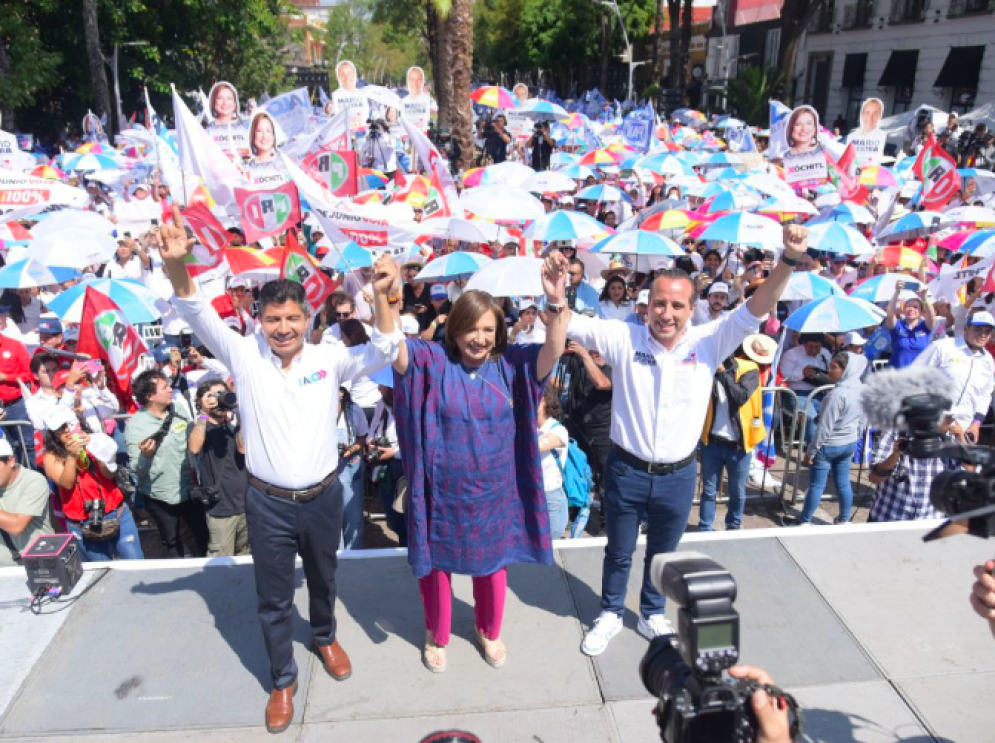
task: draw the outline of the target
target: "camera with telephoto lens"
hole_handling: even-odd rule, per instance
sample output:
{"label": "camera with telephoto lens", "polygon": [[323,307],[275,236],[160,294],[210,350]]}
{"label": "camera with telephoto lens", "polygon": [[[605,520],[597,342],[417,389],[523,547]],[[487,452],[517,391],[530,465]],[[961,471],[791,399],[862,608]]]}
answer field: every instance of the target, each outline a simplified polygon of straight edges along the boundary
{"label": "camera with telephoto lens", "polygon": [[96,499],[92,500],[84,500],[84,507],[87,517],[82,528],[98,533],[102,530],[105,511],[105,502],[101,499]]}
{"label": "camera with telephoto lens", "polygon": [[368,126],[367,137],[371,140],[376,140],[380,139],[383,133],[388,131],[388,127],[384,119],[377,119],[369,118],[367,121]]}
{"label": "camera with telephoto lens", "polygon": [[640,675],[647,690],[659,699],[655,712],[662,739],[665,743],[747,743],[757,739],[758,723],[750,702],[753,693],[762,688],[774,698],[784,697],[793,713],[792,741],[801,730],[795,700],[780,689],[748,680],[723,677],[723,673],[739,660],[739,616],[733,606],[737,591],[736,583],[731,574],[715,561],[700,553],[683,553],[655,555],[651,567],[651,577],[656,588],[679,605],[677,634],[655,637],[640,664]]}
{"label": "camera with telephoto lens", "polygon": [[941,431],[941,423],[952,402],[944,396],[925,392],[903,398],[897,422],[905,427],[906,441],[899,447],[911,458],[945,458],[976,466],[975,472],[962,469],[945,469],[935,476],[930,485],[930,501],[936,509],[948,515],[949,520],[926,535],[924,541],[965,533],[985,538],[995,536],[995,451],[989,447],[957,443],[949,440]]}
{"label": "camera with telephoto lens", "polygon": [[365,462],[369,465],[378,465],[383,456],[383,452],[379,449],[391,447],[390,441],[384,436],[374,438],[368,443],[368,447],[364,455]]}
{"label": "camera with telephoto lens", "polygon": [[236,393],[229,391],[220,391],[212,395],[217,401],[217,409],[227,411],[234,410],[237,406],[237,397]]}

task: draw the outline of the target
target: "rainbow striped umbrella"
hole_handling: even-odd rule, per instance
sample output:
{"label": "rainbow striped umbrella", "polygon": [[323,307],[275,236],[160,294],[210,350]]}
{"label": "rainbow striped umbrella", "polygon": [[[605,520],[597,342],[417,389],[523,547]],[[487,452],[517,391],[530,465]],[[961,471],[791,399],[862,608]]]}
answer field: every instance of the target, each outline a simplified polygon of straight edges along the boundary
{"label": "rainbow striped umbrella", "polygon": [[360,168],[358,173],[360,182],[364,187],[363,190],[385,188],[389,180],[386,175],[379,171],[368,168]]}
{"label": "rainbow striped umbrella", "polygon": [[945,236],[937,241],[936,246],[942,248],[955,252],[959,251],[964,242],[977,233],[972,229],[967,229],[954,232]]}
{"label": "rainbow striped umbrella", "polygon": [[618,153],[603,149],[596,149],[584,155],[579,162],[582,165],[616,165],[622,161],[624,157]]}
{"label": "rainbow striped umbrella", "polygon": [[874,261],[879,264],[888,266],[892,266],[909,270],[918,270],[922,264],[923,256],[914,249],[898,246],[888,246],[878,251],[874,257]]}
{"label": "rainbow striped umbrella", "polygon": [[674,209],[657,213],[652,215],[647,218],[639,225],[639,229],[649,231],[678,231],[687,229],[691,221],[685,212]]}
{"label": "rainbow striped umbrella", "polygon": [[862,169],[859,175],[859,183],[872,188],[887,188],[899,185],[898,180],[892,172],[883,166],[874,165]]}
{"label": "rainbow striped umbrella", "polygon": [[500,109],[512,109],[518,107],[518,102],[515,96],[510,91],[503,87],[499,86],[484,86],[473,91],[470,95],[471,100],[485,107]]}
{"label": "rainbow striped umbrella", "polygon": [[974,233],[963,242],[959,248],[958,252],[975,257],[982,258],[988,257],[995,249],[995,230],[983,230]]}
{"label": "rainbow striped umbrella", "polygon": [[484,175],[484,167],[475,167],[469,169],[464,172],[462,180],[462,186],[465,188],[480,186]]}
{"label": "rainbow striped umbrella", "polygon": [[30,171],[30,175],[53,180],[60,180],[66,177],[66,174],[58,168],[48,164],[44,164],[36,167]]}
{"label": "rainbow striped umbrella", "polygon": [[90,142],[82,145],[75,150],[76,153],[81,154],[104,154],[108,152],[99,142]]}

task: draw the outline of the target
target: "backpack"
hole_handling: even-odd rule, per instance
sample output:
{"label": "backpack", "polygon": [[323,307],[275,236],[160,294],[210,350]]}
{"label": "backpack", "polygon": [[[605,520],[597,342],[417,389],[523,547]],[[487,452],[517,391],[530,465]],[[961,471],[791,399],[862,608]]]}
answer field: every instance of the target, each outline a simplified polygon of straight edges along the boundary
{"label": "backpack", "polygon": [[555,460],[561,472],[563,480],[563,489],[567,497],[569,506],[582,508],[588,505],[590,501],[590,495],[593,489],[593,474],[586,455],[580,448],[576,441],[572,437],[569,441],[566,463],[561,461],[559,452],[555,448],[551,450]]}

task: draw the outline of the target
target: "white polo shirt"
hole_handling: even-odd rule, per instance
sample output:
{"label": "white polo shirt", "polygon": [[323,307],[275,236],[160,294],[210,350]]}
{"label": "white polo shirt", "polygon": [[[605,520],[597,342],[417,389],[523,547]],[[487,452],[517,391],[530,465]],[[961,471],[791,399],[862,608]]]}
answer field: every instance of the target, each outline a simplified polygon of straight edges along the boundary
{"label": "white polo shirt", "polygon": [[399,331],[387,336],[374,330],[370,343],[351,348],[338,344],[306,344],[286,375],[261,332],[246,338],[232,332],[199,291],[189,299],[173,298],[174,304],[198,337],[233,374],[238,400],[246,451],[246,468],[252,475],[273,485],[288,489],[302,489],[319,483],[338,467],[337,428],[339,389],[342,382],[368,375],[390,364],[396,358],[403,335]]}
{"label": "white polo shirt", "polygon": [[670,352],[651,337],[649,327],[615,320],[606,321],[572,313],[567,333],[569,339],[598,350],[612,368],[613,398],[610,436],[613,443],[642,459],[654,463],[671,463],[681,461],[693,453],[701,436],[710,398],[715,370],[765,318],[756,318],[744,304],[718,321],[700,326],[688,325],[681,339]]}
{"label": "white polo shirt", "polygon": [[953,404],[950,413],[956,423],[966,429],[975,419],[983,420],[991,404],[995,379],[995,362],[987,350],[973,351],[961,337],[944,339],[932,342],[913,362],[913,366],[932,366],[940,369],[950,378],[951,384],[947,389],[935,392],[951,398]]}

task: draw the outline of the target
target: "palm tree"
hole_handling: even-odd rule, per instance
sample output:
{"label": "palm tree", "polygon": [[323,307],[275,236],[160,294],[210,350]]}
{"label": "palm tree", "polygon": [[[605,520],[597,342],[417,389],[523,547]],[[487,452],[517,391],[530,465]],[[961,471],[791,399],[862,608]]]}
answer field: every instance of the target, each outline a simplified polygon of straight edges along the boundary
{"label": "palm tree", "polygon": [[751,66],[740,69],[736,78],[729,81],[727,92],[729,110],[751,125],[762,125],[768,114],[768,101],[772,98],[777,97],[782,89],[783,77],[773,70],[757,66]]}
{"label": "palm tree", "polygon": [[111,114],[111,105],[110,94],[106,75],[104,58],[101,50],[97,12],[97,0],[83,0],[83,15],[88,61],[95,109],[98,116],[107,116],[109,122]]}
{"label": "palm tree", "polygon": [[451,124],[453,137],[460,147],[461,157],[455,166],[462,167],[472,159],[473,149],[472,129],[473,119],[472,102],[470,98],[472,80],[473,58],[473,0],[453,0],[449,19],[447,21],[447,32],[450,50],[450,65],[452,80]]}

